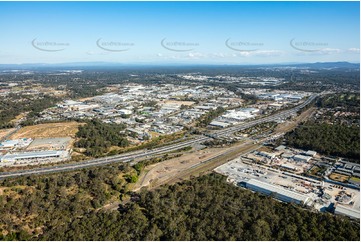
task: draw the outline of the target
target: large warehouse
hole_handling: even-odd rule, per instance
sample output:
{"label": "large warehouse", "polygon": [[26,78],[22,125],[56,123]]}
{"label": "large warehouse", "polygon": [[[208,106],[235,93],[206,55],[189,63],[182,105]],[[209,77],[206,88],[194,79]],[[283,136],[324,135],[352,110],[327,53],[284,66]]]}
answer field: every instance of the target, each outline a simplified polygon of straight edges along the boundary
{"label": "large warehouse", "polygon": [[37,151],[35,152],[26,152],[10,154],[7,154],[1,157],[0,156],[0,161],[3,162],[24,162],[37,160],[42,159],[61,158],[67,158],[69,152],[65,151]]}
{"label": "large warehouse", "polygon": [[269,195],[273,193],[275,198],[285,202],[293,202],[299,204],[307,204],[307,203],[312,201],[313,200],[309,197],[299,193],[284,189],[281,187],[273,185],[254,179],[250,179],[250,180],[246,182],[246,188],[264,194]]}
{"label": "large warehouse", "polygon": [[360,211],[355,209],[348,208],[343,206],[341,206],[338,204],[335,208],[335,209],[334,213],[337,214],[343,215],[356,219],[360,219]]}

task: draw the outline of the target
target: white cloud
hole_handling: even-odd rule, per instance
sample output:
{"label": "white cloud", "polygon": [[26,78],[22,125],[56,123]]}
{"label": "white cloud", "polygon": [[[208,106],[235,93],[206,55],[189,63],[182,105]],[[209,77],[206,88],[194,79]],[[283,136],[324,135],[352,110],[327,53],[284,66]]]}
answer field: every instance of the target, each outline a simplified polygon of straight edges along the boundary
{"label": "white cloud", "polygon": [[360,49],[358,48],[350,48],[346,51],[353,53],[358,53],[359,54],[360,53]]}
{"label": "white cloud", "polygon": [[254,57],[252,56],[261,57],[269,57],[280,56],[284,54],[285,54],[285,52],[280,50],[256,50],[254,51],[246,51],[240,52],[239,51],[238,56],[243,57]]}
{"label": "white cloud", "polygon": [[208,55],[198,52],[191,52],[187,54],[187,57],[191,59],[197,59],[206,58],[207,56]]}
{"label": "white cloud", "polygon": [[88,55],[107,55],[111,53],[108,52],[104,52],[106,51],[102,52],[88,51],[85,53]]}
{"label": "white cloud", "polygon": [[345,52],[344,50],[335,48],[324,48],[322,49],[321,49],[309,52],[307,51],[294,51],[293,53],[297,54],[295,55],[298,56],[321,56],[328,55],[339,54]]}
{"label": "white cloud", "polygon": [[340,49],[329,48],[325,48],[318,51],[319,54],[327,55],[340,53],[343,51]]}
{"label": "white cloud", "polygon": [[270,57],[281,56],[285,54],[286,53],[285,51],[277,50],[257,50],[255,51],[245,51],[239,52],[235,51],[225,52],[217,52],[211,53],[195,52],[195,51],[184,53],[179,53],[167,54],[159,53],[158,52],[157,57],[161,58],[164,60],[200,60],[224,60],[229,59],[227,60],[235,59],[235,60],[241,57]]}

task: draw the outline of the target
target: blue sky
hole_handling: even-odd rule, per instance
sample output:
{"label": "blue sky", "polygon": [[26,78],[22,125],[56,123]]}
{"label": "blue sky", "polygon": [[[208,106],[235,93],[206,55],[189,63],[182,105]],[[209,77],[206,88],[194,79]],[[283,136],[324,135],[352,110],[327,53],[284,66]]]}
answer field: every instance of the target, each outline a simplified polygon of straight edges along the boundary
{"label": "blue sky", "polygon": [[130,64],[158,63],[163,64],[171,63],[202,64],[254,64],[333,61],[342,61],[359,62],[360,34],[360,11],[359,2],[0,2],[0,63],[52,63],[100,61]]}

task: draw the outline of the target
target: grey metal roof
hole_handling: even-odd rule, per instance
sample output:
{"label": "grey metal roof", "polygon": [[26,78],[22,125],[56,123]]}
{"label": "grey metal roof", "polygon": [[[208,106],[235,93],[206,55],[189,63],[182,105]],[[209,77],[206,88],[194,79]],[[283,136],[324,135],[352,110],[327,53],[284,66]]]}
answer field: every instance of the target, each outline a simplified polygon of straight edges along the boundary
{"label": "grey metal roof", "polygon": [[301,155],[296,155],[295,154],[294,159],[307,160],[311,159],[313,157]]}
{"label": "grey metal roof", "polygon": [[348,216],[348,217],[360,219],[360,212],[357,210],[352,209],[344,207],[344,206],[337,205],[335,209],[335,213],[338,214],[340,214]]}
{"label": "grey metal roof", "polygon": [[7,159],[11,160],[18,159],[24,159],[39,158],[51,156],[56,156],[61,154],[63,152],[59,151],[38,151],[36,152],[28,152],[11,154],[7,154],[1,158],[3,159]]}
{"label": "grey metal roof", "polygon": [[265,189],[271,192],[277,193],[284,196],[289,197],[295,200],[302,201],[306,203],[308,199],[310,199],[311,198],[302,194],[287,190],[281,187],[277,186],[267,183],[254,179],[250,179],[247,183],[248,184]]}

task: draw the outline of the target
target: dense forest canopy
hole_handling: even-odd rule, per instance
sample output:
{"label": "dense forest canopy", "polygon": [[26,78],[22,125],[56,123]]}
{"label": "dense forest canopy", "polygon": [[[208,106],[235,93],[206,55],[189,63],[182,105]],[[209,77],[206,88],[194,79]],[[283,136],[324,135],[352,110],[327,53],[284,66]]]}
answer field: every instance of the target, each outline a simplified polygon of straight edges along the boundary
{"label": "dense forest canopy", "polygon": [[[212,174],[177,184],[164,186],[154,191],[143,190],[137,194],[129,192],[123,175],[134,173],[134,169],[125,165],[104,167],[57,175],[12,179],[1,182],[1,187],[7,187],[11,190],[0,196],[1,214],[0,218],[2,231],[7,228],[12,230],[2,239],[31,240],[334,240],[359,241],[359,222],[325,213],[313,212],[294,204],[281,203],[271,198],[228,184],[223,176]],[[105,210],[101,207],[112,198],[117,197],[124,198],[124,194],[132,194],[132,200],[123,199],[124,203],[115,210]],[[13,217],[23,218],[18,220]]]}
{"label": "dense forest canopy", "polygon": [[317,106],[323,108],[336,108],[341,110],[343,111],[360,113],[360,97],[359,93],[340,93],[342,94],[338,94],[328,95],[324,97],[319,99],[317,103]]}
{"label": "dense forest canopy", "polygon": [[309,149],[314,150],[326,155],[331,155],[338,156],[359,160],[360,154],[360,130],[358,126],[335,125],[323,123],[320,124],[311,122],[306,122],[298,127],[293,131],[286,134],[285,138],[288,145],[303,149]]}
{"label": "dense forest canopy", "polygon": [[113,199],[119,200],[121,196],[126,193],[128,184],[124,176],[136,174],[135,170],[126,164],[102,167],[65,173],[40,176],[21,177],[19,178],[0,180],[0,232],[5,240],[15,239],[16,240],[40,239],[39,235],[53,229],[62,227],[68,223],[87,214],[91,213],[100,208]]}
{"label": "dense forest canopy", "polygon": [[124,134],[119,133],[124,130],[126,126],[122,124],[108,124],[96,119],[92,119],[94,120],[87,121],[86,125],[80,126],[76,136],[81,139],[75,143],[75,147],[86,148],[85,154],[88,156],[97,157],[103,155],[112,146],[126,147],[129,143]]}
{"label": "dense forest canopy", "polygon": [[[25,112],[29,112],[28,115],[29,120],[38,115],[43,110],[56,104],[60,99],[46,95],[41,95],[36,98],[29,97],[31,96],[23,95],[11,94],[9,99],[0,99],[0,128],[6,128],[13,127],[14,123],[10,121],[15,119],[18,115]],[[25,124],[30,124],[29,122]]]}

